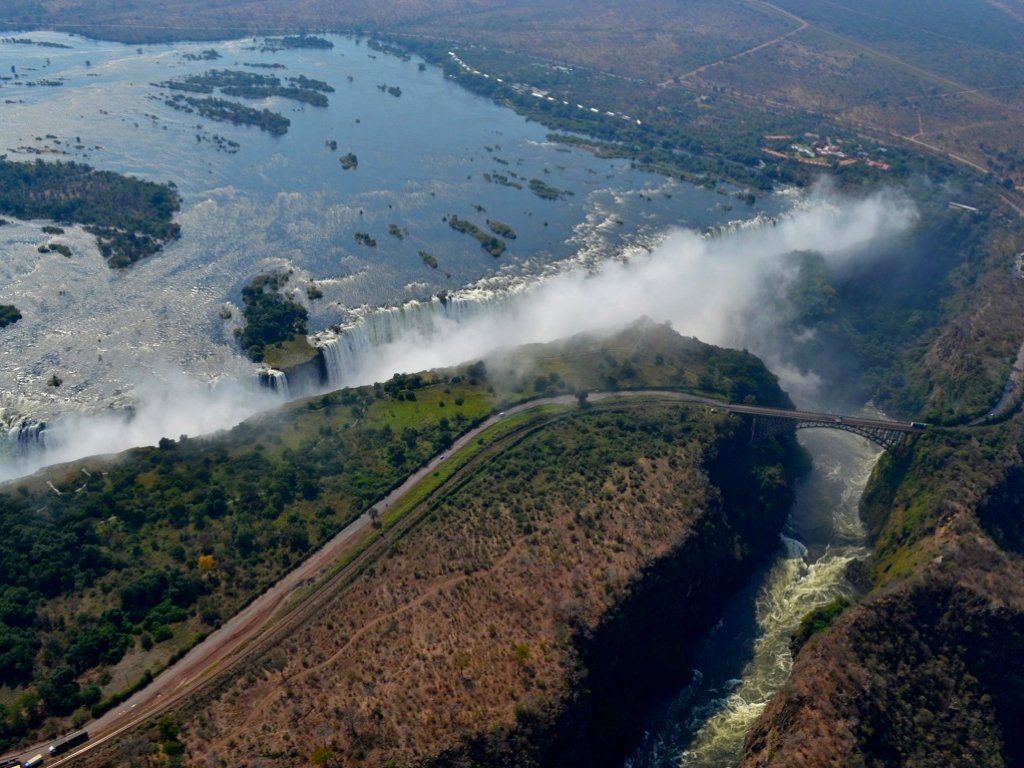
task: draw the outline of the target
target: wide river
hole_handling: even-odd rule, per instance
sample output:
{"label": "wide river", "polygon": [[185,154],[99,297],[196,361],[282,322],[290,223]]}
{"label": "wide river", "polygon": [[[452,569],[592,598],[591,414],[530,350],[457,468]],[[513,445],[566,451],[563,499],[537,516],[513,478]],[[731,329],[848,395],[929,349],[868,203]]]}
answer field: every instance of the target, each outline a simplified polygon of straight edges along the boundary
{"label": "wide river", "polygon": [[[324,297],[310,302],[311,332],[342,323],[359,307],[396,304],[481,282],[495,286],[572,262],[598,262],[656,242],[670,226],[701,229],[785,206],[778,197],[748,207],[725,190],[707,189],[634,170],[630,164],[551,144],[543,127],[462,89],[435,68],[372,49],[356,38],[329,36],[333,49],[268,50],[262,39],[135,47],[46,32],[22,32],[0,40],[0,151],[13,160],[79,160],[100,168],[176,184],[183,197],[181,240],[124,272],[106,269],[90,236],[75,227],[56,239],[40,231],[44,222],[15,222],[0,228],[0,303],[16,304],[25,318],[0,332],[0,424],[131,404],[139,390],[181,375],[198,381],[251,377],[255,367],[244,358],[232,336],[241,286],[263,269],[293,269],[292,284],[302,290],[314,280]],[[286,136],[277,136],[176,111],[165,103],[173,93],[160,83],[213,69],[320,79],[335,89],[322,109],[279,98],[241,103],[278,112],[292,121]],[[504,256],[494,258],[442,219],[454,214],[486,229],[487,218],[505,222],[517,233]],[[553,202],[530,192],[531,178],[571,194]],[[38,246],[53,239],[71,245],[73,257],[38,253]],[[358,156],[358,169],[345,171],[338,159],[350,151]],[[355,233],[369,233],[377,247],[357,244]],[[54,373],[64,381],[59,390],[46,385]],[[419,256],[421,250],[437,258],[436,269]],[[496,183],[497,173],[516,186]]]}

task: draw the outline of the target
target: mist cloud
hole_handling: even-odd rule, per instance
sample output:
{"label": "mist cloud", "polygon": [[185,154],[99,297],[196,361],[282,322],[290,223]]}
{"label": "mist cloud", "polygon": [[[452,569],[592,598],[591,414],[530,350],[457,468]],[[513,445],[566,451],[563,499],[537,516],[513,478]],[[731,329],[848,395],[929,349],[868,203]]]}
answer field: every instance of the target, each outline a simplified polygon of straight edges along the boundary
{"label": "mist cloud", "polygon": [[[498,348],[552,340],[583,332],[610,332],[644,316],[670,324],[679,332],[717,345],[747,348],[762,356],[796,398],[811,394],[820,382],[816,373],[789,368],[779,355],[778,312],[766,298],[766,286],[774,286],[776,299],[795,276],[794,251],[820,252],[830,270],[841,270],[878,256],[879,245],[907,230],[916,220],[916,210],[908,199],[886,192],[851,200],[821,189],[776,222],[757,222],[709,238],[688,230],[671,231],[651,253],[631,258],[628,262],[610,261],[595,270],[569,270],[534,284],[491,311],[484,310],[459,323],[439,316],[426,328],[411,328],[373,351],[343,384],[351,386],[384,380],[396,373],[450,366],[484,356]],[[0,464],[0,480],[22,475],[41,466],[157,442],[162,437],[204,434],[231,426],[281,400],[249,383],[225,384],[212,388],[175,376],[156,384],[138,387],[141,397],[130,419],[122,413],[64,417],[48,431],[47,451]]]}
{"label": "mist cloud", "polygon": [[255,382],[226,381],[211,386],[193,380],[179,372],[163,378],[141,381],[135,391],[139,400],[130,412],[119,410],[96,414],[66,414],[45,429],[45,448],[21,450],[11,444],[8,458],[0,455],[0,482],[28,474],[44,466],[66,462],[87,456],[115,453],[131,447],[154,445],[163,437],[177,438],[183,434],[194,436],[229,428],[254,414],[281,404],[281,399],[269,390],[259,388]]}
{"label": "mist cloud", "polygon": [[773,286],[778,299],[794,277],[796,266],[790,254],[799,251],[819,251],[830,270],[842,270],[877,256],[877,245],[907,230],[917,218],[912,202],[887,191],[853,201],[819,190],[794,211],[776,222],[761,222],[709,238],[688,230],[673,231],[650,254],[632,258],[629,262],[608,262],[595,272],[568,271],[548,279],[521,294],[516,302],[460,323],[439,319],[428,333],[411,333],[379,349],[349,384],[363,384],[388,378],[396,371],[409,372],[450,365],[481,356],[498,347],[548,341],[583,332],[611,331],[645,315],[658,322],[670,322],[676,331],[721,346],[742,347],[763,355],[786,385],[805,392],[817,386],[816,374],[792,370],[779,360],[774,332],[781,323],[765,294],[765,286]]}

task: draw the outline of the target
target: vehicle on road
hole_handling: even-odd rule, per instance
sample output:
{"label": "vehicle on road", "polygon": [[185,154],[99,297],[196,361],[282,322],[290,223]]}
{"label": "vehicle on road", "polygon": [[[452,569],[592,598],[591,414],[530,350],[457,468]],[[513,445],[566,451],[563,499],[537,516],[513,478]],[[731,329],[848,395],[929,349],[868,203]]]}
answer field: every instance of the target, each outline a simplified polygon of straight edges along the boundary
{"label": "vehicle on road", "polygon": [[37,768],[44,763],[44,756],[40,753],[31,758],[24,763],[24,768]]}
{"label": "vehicle on road", "polygon": [[83,730],[71,734],[53,743],[49,748],[49,752],[51,756],[60,755],[85,742],[89,739],[89,735],[87,731]]}

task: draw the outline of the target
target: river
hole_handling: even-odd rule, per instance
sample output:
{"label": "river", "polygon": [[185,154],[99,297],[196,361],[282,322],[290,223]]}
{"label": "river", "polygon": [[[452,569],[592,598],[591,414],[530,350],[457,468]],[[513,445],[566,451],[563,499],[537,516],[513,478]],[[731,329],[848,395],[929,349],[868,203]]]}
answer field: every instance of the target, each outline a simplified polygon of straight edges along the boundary
{"label": "river", "polygon": [[[788,199],[772,195],[750,207],[726,189],[707,189],[634,169],[628,161],[607,159],[548,141],[546,128],[467,91],[416,57],[407,60],[368,48],[365,40],[330,34],[331,49],[268,50],[260,40],[133,46],[31,29],[0,40],[0,152],[12,160],[81,160],[96,167],[176,184],[182,195],[181,239],[124,272],[107,269],[91,236],[74,226],[59,237],[74,255],[40,255],[38,247],[52,239],[40,229],[46,222],[11,221],[0,229],[0,302],[18,306],[24,319],[0,332],[0,426],[17,424],[22,418],[51,421],[61,414],[136,406],[148,390],[179,390],[173,376],[199,382],[252,378],[255,368],[234,340],[241,286],[263,270],[291,270],[298,299],[309,306],[311,333],[345,322],[362,306],[392,306],[483,283],[494,289],[573,263],[598,263],[657,243],[671,226],[701,229],[788,208]],[[281,113],[292,123],[283,137],[182,113],[166,103],[176,93],[165,84],[216,69],[319,79],[333,89],[324,108],[275,97],[245,103]],[[449,227],[452,214],[484,228],[494,219],[515,230],[501,259],[484,252],[476,240]],[[530,191],[529,180],[539,180],[565,193],[559,200],[543,199]],[[358,156],[358,168],[345,171],[338,159],[350,151]],[[58,390],[46,385],[54,373],[65,382]],[[323,298],[306,300],[311,280]],[[377,242],[372,248],[356,241],[361,232]]]}
{"label": "river", "polygon": [[858,508],[861,495],[880,451],[866,440],[844,432],[823,430],[798,432],[800,443],[811,453],[813,470],[798,485],[795,503],[778,550],[769,563],[727,605],[720,623],[703,639],[694,661],[696,673],[689,685],[655,711],[641,746],[625,761],[625,768],[727,768],[739,764],[745,734],[788,677],[793,663],[788,644],[802,617],[810,610],[850,591],[843,576],[848,563],[868,554]]}

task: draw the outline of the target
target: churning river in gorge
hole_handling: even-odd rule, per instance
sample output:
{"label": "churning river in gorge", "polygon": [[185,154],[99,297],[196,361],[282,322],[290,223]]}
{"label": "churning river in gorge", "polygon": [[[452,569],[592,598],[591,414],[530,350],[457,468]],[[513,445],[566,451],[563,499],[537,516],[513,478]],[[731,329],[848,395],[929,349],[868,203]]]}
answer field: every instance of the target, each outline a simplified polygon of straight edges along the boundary
{"label": "churning river in gorge", "polygon": [[788,646],[791,635],[807,612],[847,592],[844,571],[850,562],[868,554],[858,508],[861,494],[880,451],[861,437],[828,429],[798,432],[800,443],[808,450],[813,461],[812,471],[801,481],[780,548],[771,561],[727,605],[721,621],[703,640],[693,664],[697,671],[691,683],[652,716],[642,745],[627,760],[624,768],[730,768],[739,764],[746,732],[790,673],[792,658]]}

